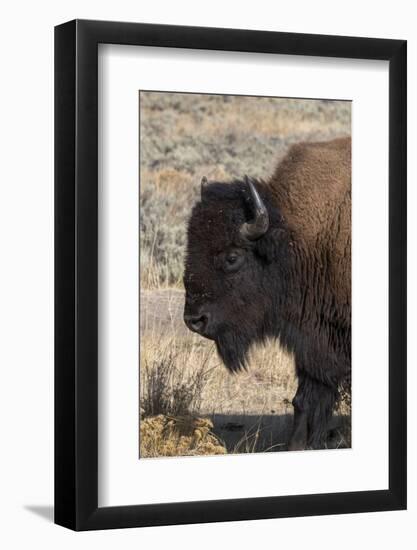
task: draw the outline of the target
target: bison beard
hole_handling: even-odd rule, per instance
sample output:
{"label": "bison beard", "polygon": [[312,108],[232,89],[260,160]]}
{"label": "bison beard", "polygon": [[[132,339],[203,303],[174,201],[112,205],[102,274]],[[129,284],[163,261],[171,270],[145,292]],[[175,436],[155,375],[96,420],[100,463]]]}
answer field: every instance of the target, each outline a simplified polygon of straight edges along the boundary
{"label": "bison beard", "polygon": [[253,342],[253,336],[248,334],[240,328],[239,331],[233,331],[229,329],[221,330],[219,335],[216,339],[216,345],[217,351],[224,364],[229,371],[234,373],[247,368],[247,354],[250,347]]}

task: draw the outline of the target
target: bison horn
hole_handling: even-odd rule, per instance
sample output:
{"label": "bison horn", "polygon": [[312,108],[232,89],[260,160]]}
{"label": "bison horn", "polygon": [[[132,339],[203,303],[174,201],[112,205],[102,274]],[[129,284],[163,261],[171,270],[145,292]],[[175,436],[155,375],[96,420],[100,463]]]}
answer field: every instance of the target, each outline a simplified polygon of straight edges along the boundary
{"label": "bison horn", "polygon": [[269,217],[267,209],[260,196],[253,182],[246,175],[244,179],[245,184],[249,189],[254,212],[255,215],[253,221],[243,224],[240,229],[241,236],[249,240],[256,240],[267,232],[269,225]]}
{"label": "bison horn", "polygon": [[207,177],[203,176],[201,182],[201,198],[203,198],[203,193],[208,184],[208,180]]}

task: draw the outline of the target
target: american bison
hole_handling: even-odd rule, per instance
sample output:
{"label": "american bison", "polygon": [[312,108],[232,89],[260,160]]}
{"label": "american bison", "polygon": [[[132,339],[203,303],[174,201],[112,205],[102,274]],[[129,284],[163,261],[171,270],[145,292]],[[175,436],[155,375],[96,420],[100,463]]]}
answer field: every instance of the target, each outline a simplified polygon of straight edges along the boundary
{"label": "american bison", "polygon": [[322,448],[325,444],[328,425],[344,384],[349,385],[351,362],[351,138],[342,138],[327,142],[305,143],[293,145],[267,182],[247,177],[227,183],[201,180],[201,199],[193,208],[188,226],[188,240],[184,279],[186,294],[184,320],[189,329],[215,341],[219,355],[230,372],[246,367],[248,349],[252,344],[273,337],[294,354],[298,384],[294,400],[294,426],[288,449]]}

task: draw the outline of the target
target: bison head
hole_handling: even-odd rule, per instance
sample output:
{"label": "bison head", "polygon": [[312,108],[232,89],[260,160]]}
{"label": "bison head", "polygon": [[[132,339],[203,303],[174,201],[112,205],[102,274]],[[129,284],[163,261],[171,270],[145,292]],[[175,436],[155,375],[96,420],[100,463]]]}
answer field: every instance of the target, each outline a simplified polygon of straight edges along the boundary
{"label": "bison head", "polygon": [[275,310],[278,286],[284,278],[280,275],[280,268],[285,262],[287,237],[281,216],[266,185],[246,177],[242,180],[229,183],[209,182],[203,177],[201,199],[194,207],[188,225],[188,239],[184,281],[186,293],[184,320],[189,329],[215,341],[219,354],[227,368],[233,372],[245,367],[247,352],[251,344],[271,335],[272,319]]}

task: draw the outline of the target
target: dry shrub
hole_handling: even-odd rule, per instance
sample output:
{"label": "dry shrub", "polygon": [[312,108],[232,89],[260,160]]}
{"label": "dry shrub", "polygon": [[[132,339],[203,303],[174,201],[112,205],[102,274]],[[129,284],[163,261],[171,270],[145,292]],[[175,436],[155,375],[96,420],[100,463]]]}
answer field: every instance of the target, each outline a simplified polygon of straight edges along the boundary
{"label": "dry shrub", "polygon": [[204,399],[203,395],[211,377],[214,366],[210,364],[213,358],[213,350],[195,343],[194,339],[170,337],[156,339],[149,335],[142,338],[140,380],[140,400],[141,410],[140,433],[140,457],[184,456],[223,454],[227,451],[215,435],[210,432],[213,426],[210,420],[197,417]]}
{"label": "dry shrub", "polygon": [[188,416],[182,416],[176,417],[161,415],[147,418],[141,421],[140,428],[140,453],[142,458],[177,456],[215,455],[226,454],[226,448],[212,432],[213,425],[211,421],[207,419]]}
{"label": "dry shrub", "polygon": [[238,132],[242,135],[255,134],[269,136],[291,136],[295,134],[308,134],[314,132],[345,131],[350,125],[350,102],[266,97],[232,96],[154,92],[142,92],[141,97],[141,123],[146,127],[151,126],[155,130],[149,137],[154,147],[162,148],[159,142],[162,134],[164,138],[163,149],[165,154],[171,154],[175,140],[208,136],[212,139],[228,135],[232,132]]}
{"label": "dry shrub", "polygon": [[201,406],[203,391],[211,371],[204,362],[193,370],[185,369],[174,352],[170,348],[166,347],[159,356],[153,357],[151,362],[145,357],[144,363],[141,367],[141,408],[145,417],[149,416],[164,415],[173,416],[188,415],[199,411]]}
{"label": "dry shrub", "polygon": [[185,222],[188,213],[192,192],[189,175],[173,170],[166,170],[151,172],[144,170],[141,174],[140,207],[140,236],[141,288],[159,288],[179,285],[182,279],[186,229]]}

